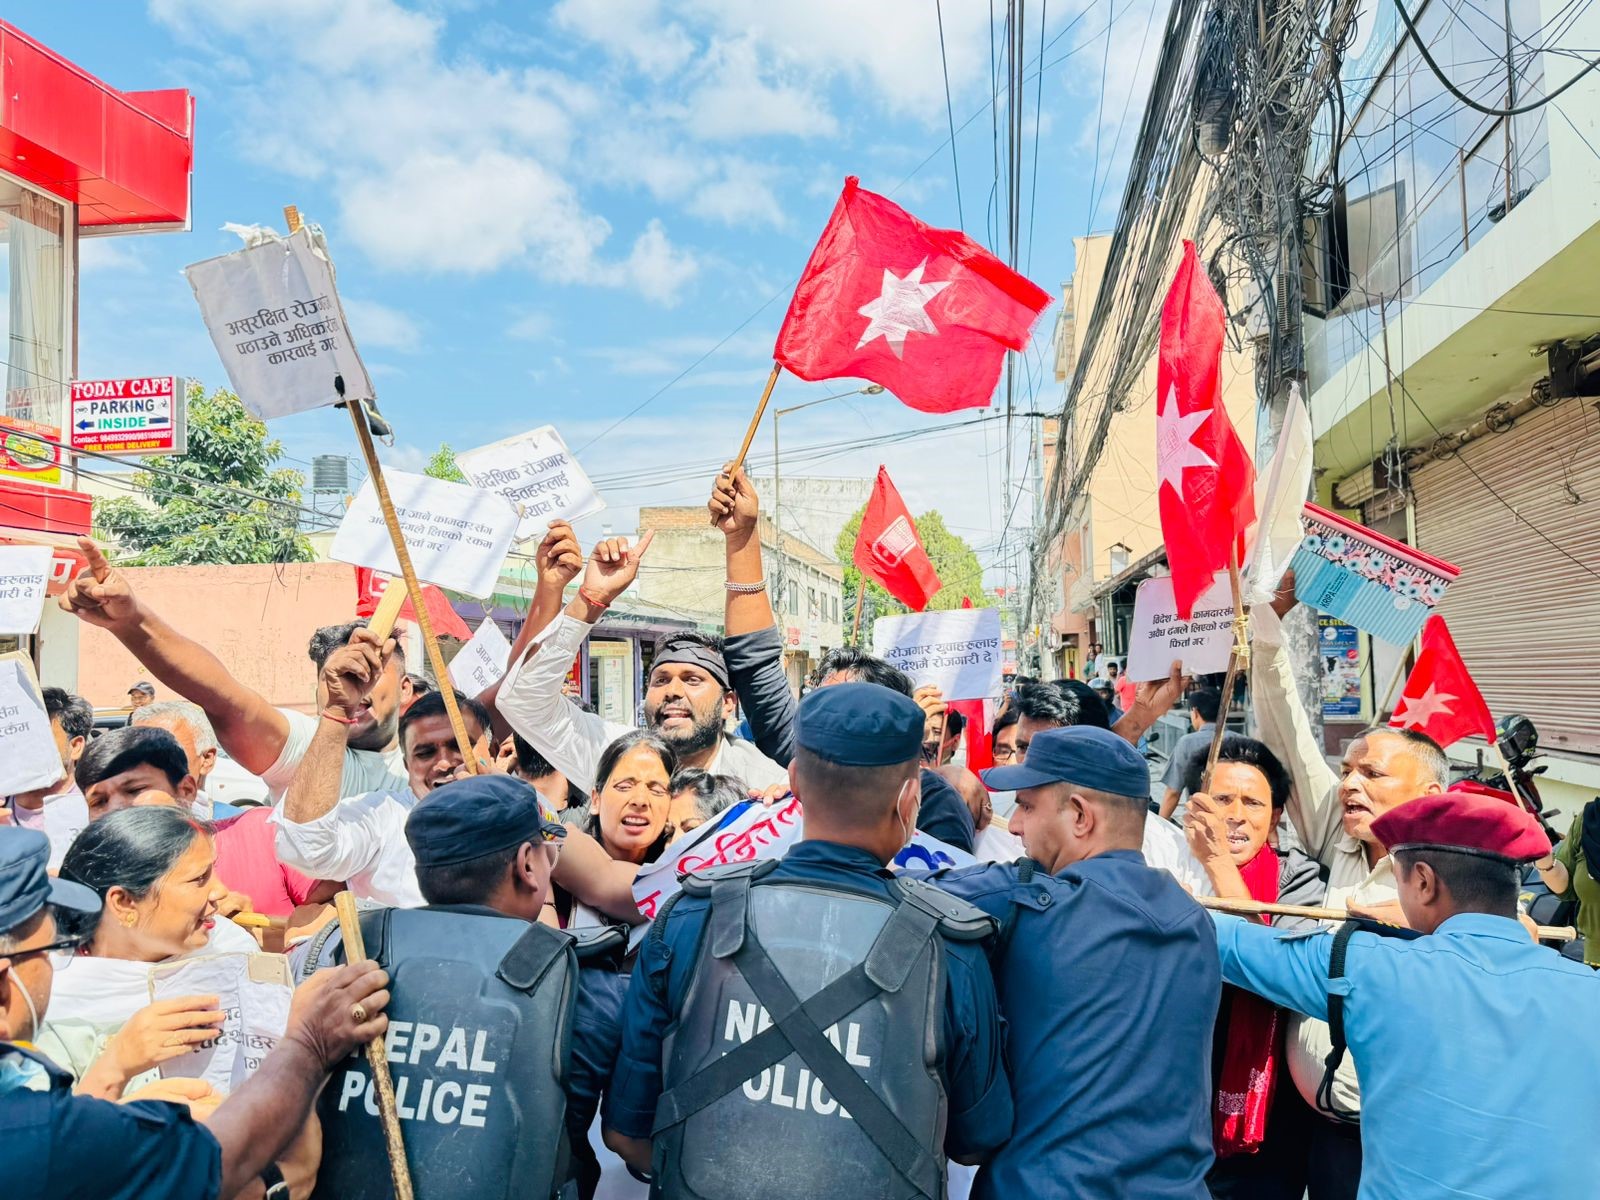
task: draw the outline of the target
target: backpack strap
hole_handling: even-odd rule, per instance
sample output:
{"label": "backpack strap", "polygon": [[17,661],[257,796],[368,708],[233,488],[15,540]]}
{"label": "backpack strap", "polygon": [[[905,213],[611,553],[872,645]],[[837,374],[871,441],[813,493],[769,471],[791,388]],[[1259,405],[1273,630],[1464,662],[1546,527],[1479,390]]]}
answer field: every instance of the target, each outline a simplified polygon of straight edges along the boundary
{"label": "backpack strap", "polygon": [[901,875],[895,879],[904,901],[924,911],[938,923],[940,933],[950,940],[962,942],[981,941],[998,932],[999,922],[981,909],[924,880]]}
{"label": "backpack strap", "polygon": [[[1000,937],[991,952],[991,961],[998,974],[998,965],[1004,960],[1018,922],[1016,909],[1020,906],[1013,902],[1010,912],[1005,920],[1000,923]],[[1013,864],[1016,870],[1016,881],[1019,887],[1026,887],[1030,885],[1040,866],[1030,858],[1024,857]]]}
{"label": "backpack strap", "polygon": [[[1331,1047],[1324,1061],[1324,1072],[1316,1093],[1316,1108],[1324,1115],[1343,1124],[1360,1124],[1360,1112],[1339,1107],[1334,1098],[1333,1092],[1336,1073],[1347,1051],[1344,1011],[1345,996],[1329,988],[1328,993],[1328,1011]],[[1328,977],[1330,983],[1345,977],[1348,948],[1351,938],[1362,926],[1356,921],[1345,921],[1334,934],[1330,954]]]}
{"label": "backpack strap", "polygon": [[506,952],[496,969],[495,976],[513,989],[532,994],[550,968],[570,951],[573,941],[568,935],[534,921]]}

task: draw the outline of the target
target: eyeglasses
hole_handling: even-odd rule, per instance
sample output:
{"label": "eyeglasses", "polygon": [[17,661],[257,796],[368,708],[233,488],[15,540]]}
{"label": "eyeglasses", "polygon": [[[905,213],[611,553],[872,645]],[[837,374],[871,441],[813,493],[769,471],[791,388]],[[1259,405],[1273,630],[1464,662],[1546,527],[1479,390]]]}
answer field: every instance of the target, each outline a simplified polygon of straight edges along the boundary
{"label": "eyeglasses", "polygon": [[78,936],[68,937],[41,946],[20,950],[12,951],[4,955],[14,963],[21,959],[54,952],[75,950],[83,944],[84,939]]}
{"label": "eyeglasses", "polygon": [[1016,758],[1017,753],[1014,747],[994,746],[992,756],[996,763],[1011,762]]}

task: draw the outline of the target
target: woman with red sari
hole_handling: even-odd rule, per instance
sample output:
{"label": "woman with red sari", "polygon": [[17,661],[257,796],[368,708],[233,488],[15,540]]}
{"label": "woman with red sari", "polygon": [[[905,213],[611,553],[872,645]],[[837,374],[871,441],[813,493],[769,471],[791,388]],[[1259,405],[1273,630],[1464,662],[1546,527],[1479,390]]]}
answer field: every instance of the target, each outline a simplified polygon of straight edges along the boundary
{"label": "woman with red sari", "polygon": [[[1252,993],[1225,986],[1216,1029],[1213,1063],[1213,1136],[1217,1162],[1206,1179],[1213,1196],[1257,1200],[1300,1200],[1305,1188],[1305,1150],[1295,1087],[1275,1088],[1282,1065],[1284,1012]],[[1269,749],[1254,739],[1227,734],[1206,791],[1190,795],[1184,826],[1192,852],[1206,870],[1216,896],[1270,902],[1318,904],[1326,891],[1316,863],[1295,847],[1279,847],[1279,825],[1292,787],[1289,774]],[[1295,918],[1278,918],[1278,927],[1297,923]]]}

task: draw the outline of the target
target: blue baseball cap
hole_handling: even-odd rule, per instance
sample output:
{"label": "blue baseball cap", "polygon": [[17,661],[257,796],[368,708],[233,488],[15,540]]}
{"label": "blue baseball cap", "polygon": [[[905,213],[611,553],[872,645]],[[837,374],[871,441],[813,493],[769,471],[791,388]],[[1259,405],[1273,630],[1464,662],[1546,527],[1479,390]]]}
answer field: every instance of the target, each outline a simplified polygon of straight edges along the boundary
{"label": "blue baseball cap", "polygon": [[84,913],[97,913],[101,907],[100,897],[91,889],[77,883],[48,876],[50,845],[48,838],[40,831],[7,826],[0,828],[0,935],[23,925],[48,905]]}
{"label": "blue baseball cap", "polygon": [[451,782],[436,789],[414,807],[406,820],[405,834],[417,864],[424,867],[451,865],[476,859],[527,841],[555,841],[565,836],[567,828],[545,811],[540,795],[531,784],[506,774],[489,773]]}
{"label": "blue baseball cap", "polygon": [[1045,730],[1032,737],[1023,763],[986,769],[982,773],[983,782],[993,790],[1020,790],[1060,782],[1072,783],[1085,788],[1131,798],[1148,798],[1150,790],[1149,769],[1143,757],[1122,737],[1106,729],[1087,726],[1072,726]]}
{"label": "blue baseball cap", "polygon": [[863,682],[850,682],[816,688],[800,702],[795,722],[795,744],[830,762],[847,766],[880,767],[920,760],[925,720],[923,710],[909,697],[881,685]]}

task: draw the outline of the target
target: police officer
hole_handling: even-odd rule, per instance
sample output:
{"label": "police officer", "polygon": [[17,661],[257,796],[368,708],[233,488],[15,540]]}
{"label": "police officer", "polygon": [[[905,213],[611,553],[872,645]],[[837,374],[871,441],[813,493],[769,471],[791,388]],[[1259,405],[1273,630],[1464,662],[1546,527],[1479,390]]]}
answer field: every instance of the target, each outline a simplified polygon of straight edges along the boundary
{"label": "police officer", "polygon": [[1593,1197],[1600,1174],[1600,1139],[1594,1137],[1600,1102],[1600,975],[1533,942],[1516,918],[1521,864],[1547,856],[1551,845],[1535,818],[1519,807],[1491,797],[1448,791],[1399,804],[1373,821],[1372,835],[1394,858],[1401,910],[1417,938],[1385,937],[1353,927],[1299,935],[1216,915],[1223,978],[1293,1010],[1330,1022],[1337,1054],[1346,1042],[1362,1082],[1362,1200],[1481,1196],[1574,1200]]}
{"label": "police officer", "polygon": [[48,1004],[53,974],[49,954],[73,945],[57,931],[57,913],[94,913],[101,903],[90,889],[47,876],[48,839],[37,831],[0,827],[0,1132],[0,1180],[7,1200],[111,1200],[156,1197],[172,1200],[232,1198],[259,1176],[270,1200],[287,1200],[287,1188],[275,1161],[302,1128],[331,1064],[386,1030],[387,977],[370,961],[346,967],[295,994],[284,1036],[253,1076],[199,1124],[184,1105],[155,1101],[112,1102],[72,1094],[72,1079],[28,1047]]}
{"label": "police officer", "polygon": [[718,868],[684,879],[684,889],[658,918],[641,950],[624,1010],[623,1048],[602,1115],[607,1144],[642,1171],[653,1166],[655,1196],[673,1197],[945,1196],[945,1157],[968,1163],[986,1160],[1010,1135],[1012,1114],[991,977],[977,940],[993,930],[982,914],[925,885],[897,879],[884,868],[916,829],[923,713],[911,698],[872,683],[845,683],[811,692],[800,705],[789,780],[805,808],[805,838],[780,861]]}
{"label": "police officer", "polygon": [[[374,910],[362,918],[366,945],[395,980],[389,1057],[419,1200],[464,1193],[483,1198],[555,1196],[571,1182],[582,1197],[592,1196],[601,1172],[586,1138],[617,1056],[624,978],[615,969],[625,938],[609,927],[568,934],[538,923],[566,827],[545,812],[532,785],[505,774],[484,774],[441,786],[415,805],[404,826],[425,908]],[[354,1060],[341,1065],[320,1103],[326,1149],[316,1195],[351,1200],[390,1195],[367,1063]],[[304,972],[339,958],[337,925],[331,925],[308,946],[299,969]]]}
{"label": "police officer", "polygon": [[1001,931],[994,957],[996,987],[1007,1026],[1016,1122],[1014,1137],[976,1177],[974,1200],[1031,1196],[1138,1197],[1142,1200],[1204,1200],[1204,1177],[1213,1160],[1209,1110],[1212,1032],[1221,993],[1212,923],[1169,873],[1146,866],[1141,849],[1150,788],[1147,763],[1128,741],[1104,728],[1073,726],[1034,733],[1023,763],[983,772],[988,787],[1017,792],[1011,828],[1020,832],[1029,859],[942,873],[935,882],[999,919]]}

